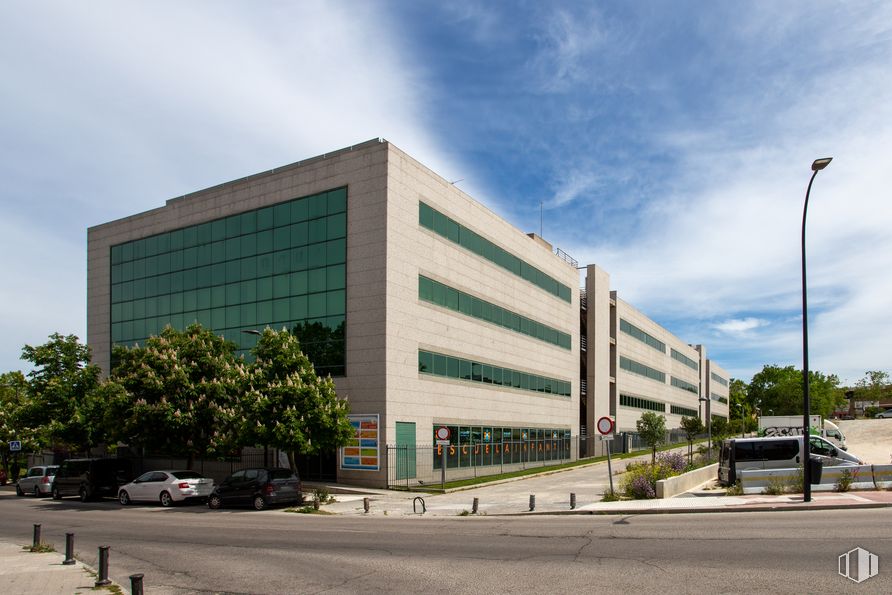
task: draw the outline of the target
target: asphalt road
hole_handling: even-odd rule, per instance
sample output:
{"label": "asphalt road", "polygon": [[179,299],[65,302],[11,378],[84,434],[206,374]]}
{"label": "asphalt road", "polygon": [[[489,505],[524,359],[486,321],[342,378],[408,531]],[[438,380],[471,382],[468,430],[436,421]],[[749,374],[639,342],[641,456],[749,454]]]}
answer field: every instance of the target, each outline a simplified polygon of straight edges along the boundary
{"label": "asphalt road", "polygon": [[[884,561],[892,560],[892,509],[873,510],[614,516],[529,517],[428,517],[412,518],[316,516],[272,511],[210,511],[200,505],[167,509],[151,506],[121,507],[113,501],[83,504],[73,499],[60,502],[0,496],[0,540],[29,544],[33,523],[41,523],[44,540],[63,550],[66,532],[75,532],[77,556],[95,567],[97,546],[110,545],[110,575],[125,586],[131,573],[144,572],[146,593],[513,593],[545,592],[768,593],[892,593],[892,570],[884,571]],[[837,574],[838,555],[858,546],[880,557],[880,574],[858,585]]]}

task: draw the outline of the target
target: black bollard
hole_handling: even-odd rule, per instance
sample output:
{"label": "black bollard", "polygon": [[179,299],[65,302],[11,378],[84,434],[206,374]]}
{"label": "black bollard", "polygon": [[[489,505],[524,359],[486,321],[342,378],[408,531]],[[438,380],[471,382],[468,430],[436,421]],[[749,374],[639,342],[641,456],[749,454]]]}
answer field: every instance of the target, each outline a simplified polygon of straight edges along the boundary
{"label": "black bollard", "polygon": [[96,587],[109,585],[111,582],[108,577],[108,564],[109,546],[99,546],[98,578],[95,583]]}
{"label": "black bollard", "polygon": [[38,548],[41,543],[41,524],[33,524],[33,543],[32,548]]}
{"label": "black bollard", "polygon": [[529,508],[530,512],[535,510],[535,495],[531,494],[529,497]]}
{"label": "black bollard", "polygon": [[571,509],[575,509],[576,505],[576,494],[571,492],[570,497],[570,507]]}
{"label": "black bollard", "polygon": [[477,497],[473,498],[472,509],[472,513],[477,515],[478,511],[479,499]]}
{"label": "black bollard", "polygon": [[368,513],[370,508],[370,502],[368,497],[364,497],[363,500],[363,505],[365,514],[366,513]]}
{"label": "black bollard", "polygon": [[143,579],[144,575],[141,573],[135,574],[129,576],[131,583],[131,595],[143,595]]}
{"label": "black bollard", "polygon": [[75,560],[73,556],[74,550],[74,533],[66,533],[66,541],[65,560],[61,563],[64,565],[71,565],[75,564]]}

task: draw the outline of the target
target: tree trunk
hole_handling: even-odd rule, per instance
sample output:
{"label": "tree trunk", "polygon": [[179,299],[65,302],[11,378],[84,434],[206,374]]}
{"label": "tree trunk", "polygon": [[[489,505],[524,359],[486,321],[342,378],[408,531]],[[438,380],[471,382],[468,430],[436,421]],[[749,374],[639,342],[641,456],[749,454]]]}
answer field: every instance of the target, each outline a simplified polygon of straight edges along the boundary
{"label": "tree trunk", "polygon": [[289,450],[287,452],[287,456],[290,468],[291,468],[292,472],[296,472],[297,470],[295,456],[295,451]]}

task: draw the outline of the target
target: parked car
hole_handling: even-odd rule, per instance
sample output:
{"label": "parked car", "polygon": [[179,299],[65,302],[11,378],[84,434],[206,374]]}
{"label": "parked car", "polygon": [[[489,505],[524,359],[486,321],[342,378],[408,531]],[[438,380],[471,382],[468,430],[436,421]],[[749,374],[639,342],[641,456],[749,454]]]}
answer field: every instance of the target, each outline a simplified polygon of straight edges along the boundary
{"label": "parked car", "polygon": [[213,479],[203,477],[199,472],[186,470],[159,470],[144,473],[133,481],[122,486],[118,492],[118,499],[122,505],[127,505],[133,502],[159,502],[163,507],[168,507],[175,503],[190,500],[205,499],[212,493],[214,486]]}
{"label": "parked car", "polygon": [[19,479],[16,485],[16,495],[23,496],[27,494],[32,494],[36,497],[49,496],[52,492],[52,488],[54,477],[59,467],[54,465],[52,466],[35,466],[30,468],[25,476]]}
{"label": "parked car", "polygon": [[[739,473],[744,470],[797,468],[803,461],[803,436],[798,436],[726,439],[722,442],[718,472],[718,480],[723,485],[731,485],[740,479]],[[840,450],[824,438],[817,436],[809,436],[809,458],[821,461],[824,466],[847,466],[862,465],[863,461],[853,454]]]}
{"label": "parked car", "polygon": [[877,413],[874,417],[877,419],[888,418],[892,418],[892,408],[891,408],[879,413]]}
{"label": "parked car", "polygon": [[271,505],[284,504],[299,504],[303,502],[301,479],[297,474],[286,468],[253,468],[236,471],[215,487],[208,500],[208,506],[212,509],[218,509],[224,506],[251,506],[258,511]]}
{"label": "parked car", "polygon": [[82,501],[109,496],[117,498],[119,487],[131,481],[132,477],[132,465],[128,459],[106,458],[67,459],[60,466],[53,481],[52,492],[53,499],[60,499],[65,496],[78,495]]}

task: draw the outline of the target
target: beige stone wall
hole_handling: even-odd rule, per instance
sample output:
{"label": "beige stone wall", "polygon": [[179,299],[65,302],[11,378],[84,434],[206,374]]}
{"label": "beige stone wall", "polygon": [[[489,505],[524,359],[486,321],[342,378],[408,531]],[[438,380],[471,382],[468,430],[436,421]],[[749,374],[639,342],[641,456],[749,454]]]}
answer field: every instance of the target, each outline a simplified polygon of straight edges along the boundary
{"label": "beige stone wall", "polygon": [[[385,426],[389,441],[397,421],[415,423],[417,444],[431,445],[433,423],[569,428],[574,435],[578,433],[579,319],[578,272],[552,252],[395,147],[390,146],[387,244],[387,380],[389,413]],[[426,276],[572,335],[572,349],[567,350],[418,299],[418,274]],[[572,303],[568,303],[419,225],[419,201],[424,202],[572,288]],[[417,354],[419,348],[572,382],[571,398],[424,375],[418,373]]]}

